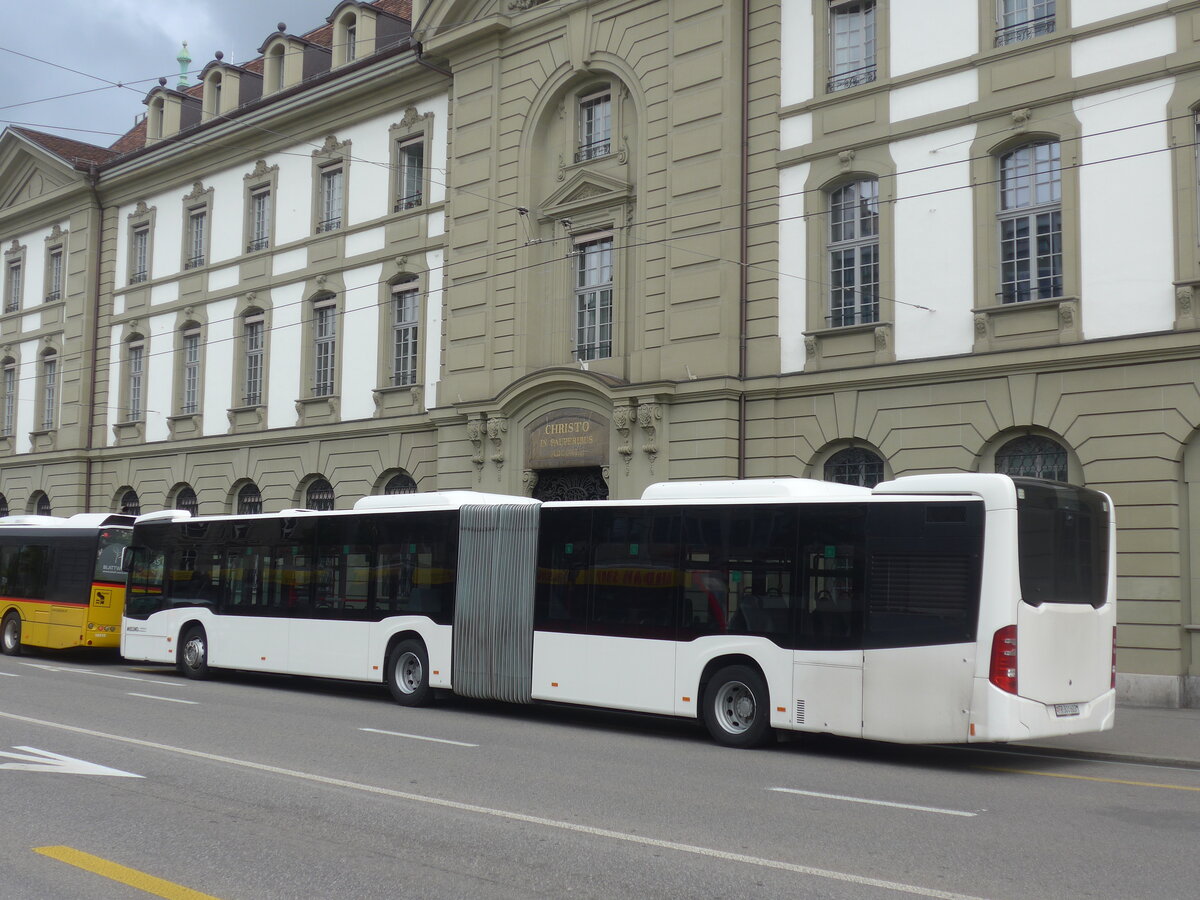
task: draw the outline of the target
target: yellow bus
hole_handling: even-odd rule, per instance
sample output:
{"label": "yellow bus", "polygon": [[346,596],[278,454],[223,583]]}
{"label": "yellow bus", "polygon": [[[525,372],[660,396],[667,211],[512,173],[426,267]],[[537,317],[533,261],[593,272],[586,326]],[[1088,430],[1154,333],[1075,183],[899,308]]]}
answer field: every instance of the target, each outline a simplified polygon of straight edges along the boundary
{"label": "yellow bus", "polygon": [[84,513],[67,518],[44,516],[0,516],[0,652],[17,656],[25,646],[58,649],[74,647],[119,648],[121,622],[124,608],[126,576],[121,564],[132,533],[133,516]]}

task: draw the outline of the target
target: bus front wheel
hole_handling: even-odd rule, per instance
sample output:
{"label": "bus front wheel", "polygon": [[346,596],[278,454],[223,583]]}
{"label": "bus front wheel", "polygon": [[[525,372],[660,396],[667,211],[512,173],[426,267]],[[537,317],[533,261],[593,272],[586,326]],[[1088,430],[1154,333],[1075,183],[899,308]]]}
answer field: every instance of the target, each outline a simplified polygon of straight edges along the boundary
{"label": "bus front wheel", "polygon": [[426,706],[432,699],[432,690],[429,683],[429,667],[426,649],[420,641],[406,640],[397,644],[391,654],[386,667],[388,688],[396,702],[406,706]]}
{"label": "bus front wheel", "polygon": [[21,620],[19,614],[11,610],[4,618],[0,630],[0,650],[7,655],[21,655]]}
{"label": "bus front wheel", "polygon": [[705,723],[710,734],[717,743],[730,747],[747,748],[761,746],[769,737],[769,699],[766,683],[758,672],[748,666],[736,665],[719,670],[711,679],[705,689],[703,710]]}
{"label": "bus front wheel", "polygon": [[189,678],[200,679],[207,677],[209,670],[207,659],[207,643],[205,630],[198,626],[194,626],[185,633],[180,645],[179,656],[177,667],[182,674]]}

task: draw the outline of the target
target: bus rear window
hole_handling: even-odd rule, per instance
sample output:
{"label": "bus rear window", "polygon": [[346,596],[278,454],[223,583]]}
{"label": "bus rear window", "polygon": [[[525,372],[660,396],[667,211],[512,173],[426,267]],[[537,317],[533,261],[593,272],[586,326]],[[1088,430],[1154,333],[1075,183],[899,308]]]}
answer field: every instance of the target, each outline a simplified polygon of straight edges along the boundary
{"label": "bus rear window", "polygon": [[126,580],[126,573],[123,567],[123,553],[131,544],[132,531],[127,528],[108,528],[100,532],[94,577],[95,581],[124,584]]}
{"label": "bus rear window", "polygon": [[1020,576],[1023,601],[1035,607],[1047,602],[1085,604],[1098,608],[1105,604],[1108,578],[1107,563],[1110,517],[1107,500],[1097,492],[1068,485],[1014,477],[1017,493]]}

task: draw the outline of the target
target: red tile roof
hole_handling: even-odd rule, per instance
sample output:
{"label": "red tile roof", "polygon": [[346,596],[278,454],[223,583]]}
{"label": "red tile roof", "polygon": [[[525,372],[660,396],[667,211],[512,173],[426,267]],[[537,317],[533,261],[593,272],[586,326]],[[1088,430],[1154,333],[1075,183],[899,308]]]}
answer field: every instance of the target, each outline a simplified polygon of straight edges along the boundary
{"label": "red tile roof", "polygon": [[22,127],[11,126],[11,130],[74,165],[86,165],[90,163],[101,163],[109,161],[117,155],[115,151],[79,141]]}

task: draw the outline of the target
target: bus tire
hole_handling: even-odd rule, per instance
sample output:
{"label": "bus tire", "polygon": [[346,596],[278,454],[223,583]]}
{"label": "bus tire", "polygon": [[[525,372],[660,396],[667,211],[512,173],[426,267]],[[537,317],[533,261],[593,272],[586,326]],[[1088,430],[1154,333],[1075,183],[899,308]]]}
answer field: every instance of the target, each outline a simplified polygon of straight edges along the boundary
{"label": "bus tire", "polygon": [[191,679],[205,679],[209,673],[209,668],[207,658],[207,640],[205,630],[200,626],[193,626],[185,632],[180,643],[177,667],[182,674]]}
{"label": "bus tire", "polygon": [[770,711],[767,685],[760,674],[753,668],[742,665],[732,665],[717,671],[705,687],[703,706],[704,721],[711,736],[718,744],[738,748],[751,748],[763,745],[770,735]]}
{"label": "bus tire", "polygon": [[386,678],[389,689],[393,697],[399,704],[407,706],[426,706],[433,700],[433,692],[429,682],[429,667],[427,653],[423,643],[417,640],[408,639],[400,642],[393,648],[386,666]]}
{"label": "bus tire", "polygon": [[21,620],[19,614],[15,611],[11,611],[4,616],[2,625],[0,625],[0,650],[6,655],[16,656],[21,654]]}

